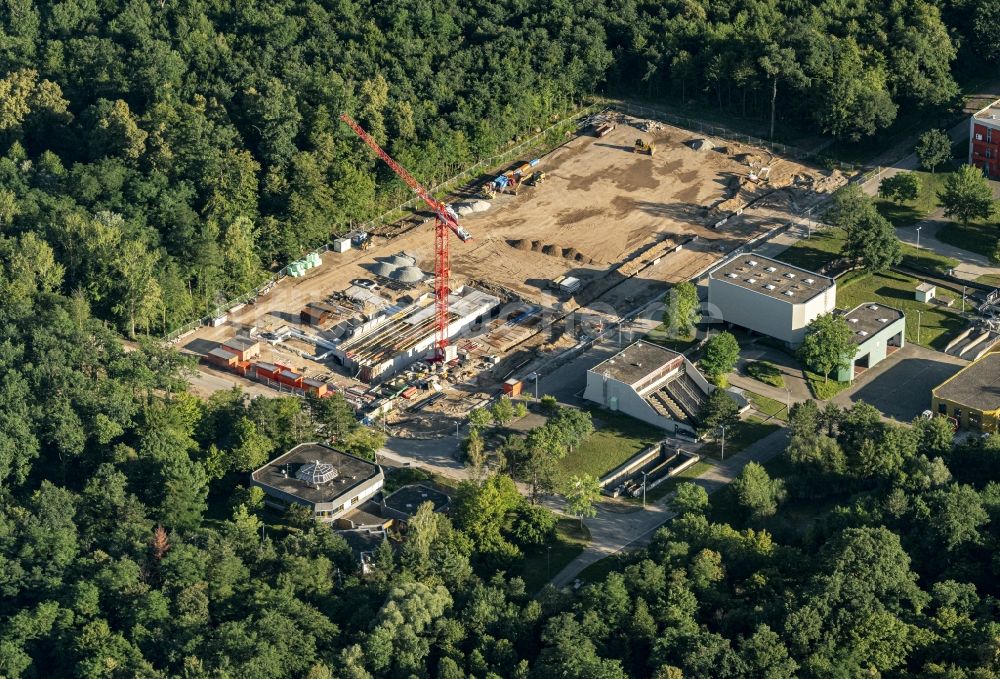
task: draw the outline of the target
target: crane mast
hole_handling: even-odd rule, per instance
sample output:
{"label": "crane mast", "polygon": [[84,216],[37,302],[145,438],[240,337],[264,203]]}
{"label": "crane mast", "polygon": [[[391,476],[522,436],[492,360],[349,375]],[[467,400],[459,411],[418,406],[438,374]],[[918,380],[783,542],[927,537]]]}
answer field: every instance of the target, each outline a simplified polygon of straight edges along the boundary
{"label": "crane mast", "polygon": [[444,361],[446,349],[449,343],[448,328],[449,323],[448,300],[450,293],[450,250],[449,241],[450,233],[454,233],[464,242],[472,240],[471,234],[458,224],[457,215],[441,201],[437,200],[404,168],[400,165],[355,121],[345,113],[339,117],[366,144],[422,199],[435,214],[435,259],[434,282],[435,306],[435,343],[437,358]]}

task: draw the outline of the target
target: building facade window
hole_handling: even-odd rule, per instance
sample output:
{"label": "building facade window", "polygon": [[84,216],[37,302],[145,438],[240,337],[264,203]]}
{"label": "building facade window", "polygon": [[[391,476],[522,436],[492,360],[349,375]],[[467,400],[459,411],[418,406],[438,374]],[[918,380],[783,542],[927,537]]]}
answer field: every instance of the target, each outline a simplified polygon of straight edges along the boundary
{"label": "building facade window", "polygon": [[946,403],[942,402],[938,405],[939,414],[943,415],[947,415],[948,413],[948,408]]}

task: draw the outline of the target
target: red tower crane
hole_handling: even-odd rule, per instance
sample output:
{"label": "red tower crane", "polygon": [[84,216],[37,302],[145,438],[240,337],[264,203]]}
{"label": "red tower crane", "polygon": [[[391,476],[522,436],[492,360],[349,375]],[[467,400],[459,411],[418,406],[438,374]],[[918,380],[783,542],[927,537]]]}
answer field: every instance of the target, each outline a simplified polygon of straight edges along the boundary
{"label": "red tower crane", "polygon": [[385,152],[371,136],[355,121],[345,113],[339,117],[430,207],[436,216],[435,233],[435,278],[434,282],[435,304],[435,344],[438,358],[443,360],[449,342],[448,331],[448,300],[450,292],[450,271],[449,232],[453,232],[464,242],[472,240],[471,234],[459,225],[456,213],[442,202],[437,200],[404,168]]}

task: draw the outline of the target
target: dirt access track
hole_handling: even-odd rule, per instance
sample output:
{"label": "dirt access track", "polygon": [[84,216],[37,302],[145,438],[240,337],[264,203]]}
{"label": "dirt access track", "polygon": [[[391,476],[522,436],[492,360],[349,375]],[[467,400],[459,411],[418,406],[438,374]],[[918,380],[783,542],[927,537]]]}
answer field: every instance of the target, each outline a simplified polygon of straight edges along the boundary
{"label": "dirt access track", "polygon": [[[692,277],[728,252],[782,222],[797,216],[803,207],[843,182],[841,176],[772,156],[768,151],[711,138],[696,151],[698,134],[613,113],[617,128],[601,139],[585,131],[541,159],[537,168],[548,175],[542,185],[522,188],[519,195],[501,195],[492,200],[490,209],[462,218],[462,224],[474,236],[470,243],[451,238],[452,288],[469,283],[528,301],[570,310],[578,306],[625,311],[660,294],[672,284]],[[348,287],[353,278],[373,278],[372,269],[387,257],[403,251],[415,257],[420,268],[428,274],[428,280],[407,294],[429,291],[433,268],[434,222],[430,219],[390,239],[378,237],[369,250],[323,254],[323,264],[300,278],[283,278],[270,293],[232,314],[222,327],[200,329],[180,343],[195,353],[233,335],[239,327],[256,326],[263,330],[286,324],[297,325],[300,308]],[[548,288],[551,279],[565,275],[579,277],[585,286],[572,299],[555,300]],[[749,173],[770,166],[770,183],[758,184],[747,181]],[[633,152],[636,138],[656,143],[654,156]],[[751,207],[719,228],[712,228],[722,218],[747,204]],[[388,298],[402,294],[382,289]],[[313,372],[331,369],[317,364]]]}

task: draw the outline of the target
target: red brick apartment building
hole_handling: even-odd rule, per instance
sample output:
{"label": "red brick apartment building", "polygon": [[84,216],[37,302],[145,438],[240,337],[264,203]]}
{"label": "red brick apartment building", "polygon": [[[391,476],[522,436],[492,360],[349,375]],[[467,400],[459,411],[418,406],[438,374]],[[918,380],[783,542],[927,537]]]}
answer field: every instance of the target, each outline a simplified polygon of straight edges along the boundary
{"label": "red brick apartment building", "polygon": [[994,178],[1000,178],[1000,102],[981,110],[970,119],[969,163],[982,169],[987,177]]}

